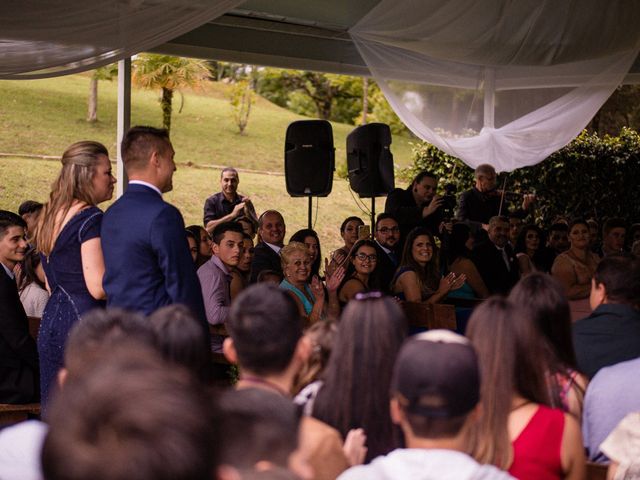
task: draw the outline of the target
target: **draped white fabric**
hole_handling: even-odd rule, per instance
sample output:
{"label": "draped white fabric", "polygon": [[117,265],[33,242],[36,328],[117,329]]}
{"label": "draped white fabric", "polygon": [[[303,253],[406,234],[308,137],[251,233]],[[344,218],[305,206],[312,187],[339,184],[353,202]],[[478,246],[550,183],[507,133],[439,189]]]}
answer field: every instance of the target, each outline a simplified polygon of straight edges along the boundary
{"label": "draped white fabric", "polygon": [[396,113],[417,136],[460,158],[472,168],[484,163],[491,164],[500,172],[538,163],[576,137],[624,78],[640,50],[640,2],[585,0],[566,2],[554,0],[383,0],[349,31],[372,74]]}
{"label": "draped white fabric", "polygon": [[9,79],[43,78],[82,71],[105,65],[154,47],[191,30],[221,15],[240,4],[242,0],[27,0],[4,0],[0,7],[0,78]]}

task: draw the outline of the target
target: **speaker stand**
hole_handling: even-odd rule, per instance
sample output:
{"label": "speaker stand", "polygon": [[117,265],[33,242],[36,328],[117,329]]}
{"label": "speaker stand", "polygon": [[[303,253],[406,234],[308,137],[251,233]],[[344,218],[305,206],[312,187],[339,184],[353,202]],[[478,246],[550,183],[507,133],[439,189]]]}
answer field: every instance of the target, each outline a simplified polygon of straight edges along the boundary
{"label": "speaker stand", "polygon": [[373,239],[375,224],[375,214],[376,216],[375,209],[375,196],[371,196],[371,234]]}
{"label": "speaker stand", "polygon": [[308,199],[308,229],[312,229],[312,196],[309,196]]}

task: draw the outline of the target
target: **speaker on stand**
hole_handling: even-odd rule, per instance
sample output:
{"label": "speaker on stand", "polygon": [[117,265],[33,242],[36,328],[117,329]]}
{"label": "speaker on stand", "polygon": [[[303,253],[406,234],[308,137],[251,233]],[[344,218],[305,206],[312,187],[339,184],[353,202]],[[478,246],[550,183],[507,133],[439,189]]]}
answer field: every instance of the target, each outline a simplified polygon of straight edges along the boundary
{"label": "speaker on stand", "polygon": [[392,140],[390,129],[388,125],[380,123],[371,123],[356,128],[348,135],[346,143],[347,147],[347,162],[349,183],[352,189],[362,198],[371,198],[371,231],[374,232],[375,222],[375,196],[385,196],[395,187],[393,157],[390,147]]}
{"label": "speaker on stand", "polygon": [[287,128],[285,143],[285,174],[287,193],[293,197],[308,197],[308,228],[312,229],[312,197],[326,197],[331,193],[335,166],[335,151],[331,124],[324,120],[304,120],[292,122]]}

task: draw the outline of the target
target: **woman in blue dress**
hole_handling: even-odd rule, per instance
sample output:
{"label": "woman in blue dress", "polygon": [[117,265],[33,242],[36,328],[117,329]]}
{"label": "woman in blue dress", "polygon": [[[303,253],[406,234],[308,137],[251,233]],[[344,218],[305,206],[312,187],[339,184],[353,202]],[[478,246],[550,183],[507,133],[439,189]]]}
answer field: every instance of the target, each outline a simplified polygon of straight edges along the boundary
{"label": "woman in blue dress", "polygon": [[44,205],[35,234],[37,247],[40,253],[48,287],[51,295],[43,313],[38,339],[38,348],[40,359],[42,407],[46,405],[56,380],[57,373],[62,365],[64,348],[69,331],[82,314],[94,308],[104,308],[105,295],[102,285],[104,266],[100,238],[102,211],[95,206],[111,198],[115,182],[107,149],[99,142],[83,141],[71,145],[62,155],[62,170],[52,186],[49,202]]}

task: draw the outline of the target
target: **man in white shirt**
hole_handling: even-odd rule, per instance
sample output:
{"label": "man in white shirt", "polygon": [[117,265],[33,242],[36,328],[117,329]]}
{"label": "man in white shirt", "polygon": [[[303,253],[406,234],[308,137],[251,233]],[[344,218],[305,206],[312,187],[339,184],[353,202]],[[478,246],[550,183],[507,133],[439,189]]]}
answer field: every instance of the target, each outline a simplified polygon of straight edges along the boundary
{"label": "man in white shirt", "polygon": [[432,330],[413,337],[404,343],[397,358],[392,379],[391,415],[393,422],[400,426],[404,435],[406,447],[376,458],[370,464],[351,468],[339,476],[338,480],[397,480],[487,479],[512,479],[509,474],[489,465],[481,465],[464,452],[466,441],[465,434],[467,425],[479,418],[480,376],[476,353],[466,338],[446,330]]}

